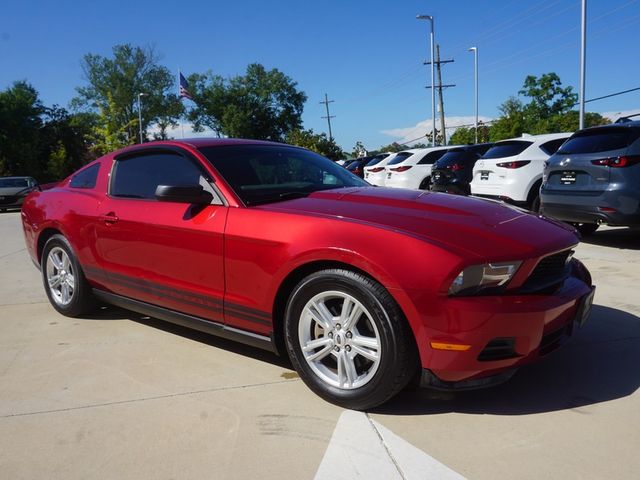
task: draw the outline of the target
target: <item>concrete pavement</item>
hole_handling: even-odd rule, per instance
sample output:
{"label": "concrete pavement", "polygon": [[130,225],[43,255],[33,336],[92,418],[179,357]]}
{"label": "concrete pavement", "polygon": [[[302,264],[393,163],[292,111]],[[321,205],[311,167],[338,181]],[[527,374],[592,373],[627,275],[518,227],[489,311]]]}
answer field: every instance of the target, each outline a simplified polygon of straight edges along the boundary
{"label": "concrete pavement", "polygon": [[[350,439],[349,429],[335,429],[344,410],[322,401],[306,388],[286,361],[273,355],[114,308],[104,308],[88,319],[71,319],[58,315],[46,301],[39,275],[24,250],[19,213],[0,214],[0,479],[150,478],[295,479],[314,478],[330,446],[332,436]],[[640,436],[640,297],[638,293],[640,257],[640,234],[624,229],[605,229],[577,248],[577,255],[592,271],[598,290],[591,320],[564,348],[535,365],[522,369],[508,384],[489,390],[451,394],[410,390],[367,416],[372,422],[415,447],[428,455],[469,479],[518,478],[638,478]]]}

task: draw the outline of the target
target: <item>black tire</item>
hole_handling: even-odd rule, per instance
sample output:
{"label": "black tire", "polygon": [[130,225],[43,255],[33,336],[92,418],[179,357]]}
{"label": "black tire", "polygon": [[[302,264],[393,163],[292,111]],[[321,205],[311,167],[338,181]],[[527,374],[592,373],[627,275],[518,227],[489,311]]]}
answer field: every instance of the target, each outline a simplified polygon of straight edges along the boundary
{"label": "black tire", "polygon": [[539,195],[537,195],[530,204],[529,208],[531,212],[538,213],[540,212],[540,199]]}
{"label": "black tire", "polygon": [[[67,239],[63,235],[57,234],[47,240],[43,249],[41,264],[42,279],[46,294],[52,306],[60,313],[69,317],[76,317],[84,314],[95,308],[96,304],[95,299],[92,294],[92,290],[85,277],[81,267]],[[49,263],[51,263],[50,254],[55,248],[57,252],[63,251],[67,256],[69,260],[74,285],[68,303],[62,303],[56,299],[48,280]],[[65,276],[69,274],[65,271]]]}
{"label": "black tire", "polygon": [[588,236],[594,233],[599,228],[599,224],[587,223],[573,223],[572,225],[575,227],[582,236]]}
{"label": "black tire", "polygon": [[[417,350],[411,329],[397,304],[386,290],[380,284],[368,277],[352,271],[340,269],[330,269],[313,273],[301,281],[293,290],[288,301],[285,313],[285,338],[287,350],[294,367],[308,387],[321,397],[330,402],[349,409],[364,410],[380,405],[394,396],[408,384],[419,367]],[[325,295],[330,296],[337,293],[353,299],[365,309],[353,323],[353,339],[346,331],[336,329],[330,334],[323,329],[314,339],[326,340],[331,337],[327,354],[316,365],[320,364],[323,369],[339,378],[338,359],[341,354],[336,352],[337,343],[343,346],[342,356],[353,355],[350,363],[360,382],[367,381],[360,386],[353,382],[344,388],[333,384],[314,369],[304,356],[300,331],[307,331],[306,326],[311,324],[303,314],[312,299]],[[356,338],[363,338],[362,331],[370,327],[376,330],[373,338],[379,341],[378,362],[374,369],[369,365],[373,362],[357,355]],[[322,305],[328,306],[334,322],[341,311],[333,310],[338,303],[330,307],[332,301],[339,302],[343,300],[329,300]],[[320,324],[316,321],[314,331],[318,333]],[[354,342],[353,354],[349,345],[350,341]],[[337,366],[332,370],[331,362]],[[349,369],[344,365],[342,372]]]}
{"label": "black tire", "polygon": [[423,179],[419,187],[420,190],[430,190],[431,188],[431,181],[430,177],[425,177],[427,178]]}

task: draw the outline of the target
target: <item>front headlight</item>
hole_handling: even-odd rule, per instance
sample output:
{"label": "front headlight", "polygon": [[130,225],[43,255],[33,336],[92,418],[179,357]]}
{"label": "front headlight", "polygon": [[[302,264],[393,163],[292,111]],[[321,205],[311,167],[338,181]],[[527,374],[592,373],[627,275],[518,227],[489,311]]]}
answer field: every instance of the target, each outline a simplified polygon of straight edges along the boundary
{"label": "front headlight", "polygon": [[452,283],[449,289],[449,295],[499,294],[505,290],[507,285],[520,266],[520,261],[492,263],[470,266],[461,271]]}

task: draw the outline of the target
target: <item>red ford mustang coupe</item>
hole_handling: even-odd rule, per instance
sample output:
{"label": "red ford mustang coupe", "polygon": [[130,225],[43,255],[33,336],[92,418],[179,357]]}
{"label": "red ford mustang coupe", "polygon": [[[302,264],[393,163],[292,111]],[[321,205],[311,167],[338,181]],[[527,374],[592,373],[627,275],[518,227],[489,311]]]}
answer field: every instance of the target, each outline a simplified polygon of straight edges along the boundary
{"label": "red ford mustang coupe", "polygon": [[420,374],[421,384],[445,389],[473,388],[504,381],[521,365],[554,350],[588,317],[594,290],[588,270],[571,255],[578,241],[574,229],[493,201],[420,191],[374,188],[336,164],[305,149],[274,143],[231,139],[149,142],[100,157],[48,191],[31,193],[21,210],[28,252],[42,271],[43,285],[54,309],[67,316],[82,316],[99,300],[189,327],[287,354],[304,382],[321,397],[348,408],[365,409],[384,403]]}

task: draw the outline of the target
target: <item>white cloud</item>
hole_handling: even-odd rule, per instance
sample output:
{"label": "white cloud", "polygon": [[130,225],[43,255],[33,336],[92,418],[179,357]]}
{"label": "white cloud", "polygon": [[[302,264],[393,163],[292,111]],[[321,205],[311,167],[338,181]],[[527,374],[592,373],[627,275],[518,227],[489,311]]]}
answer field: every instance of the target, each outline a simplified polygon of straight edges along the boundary
{"label": "white cloud", "polygon": [[[393,138],[400,143],[406,143],[419,138],[418,142],[424,142],[424,137],[432,128],[432,119],[427,119],[418,123],[414,126],[408,127],[389,129],[380,132]],[[456,131],[455,127],[466,126],[473,126],[475,120],[475,116],[453,116],[446,117],[447,137],[449,137]],[[484,116],[479,116],[479,122],[487,122],[493,120],[493,118]],[[440,129],[440,121],[436,118],[436,128]]]}

